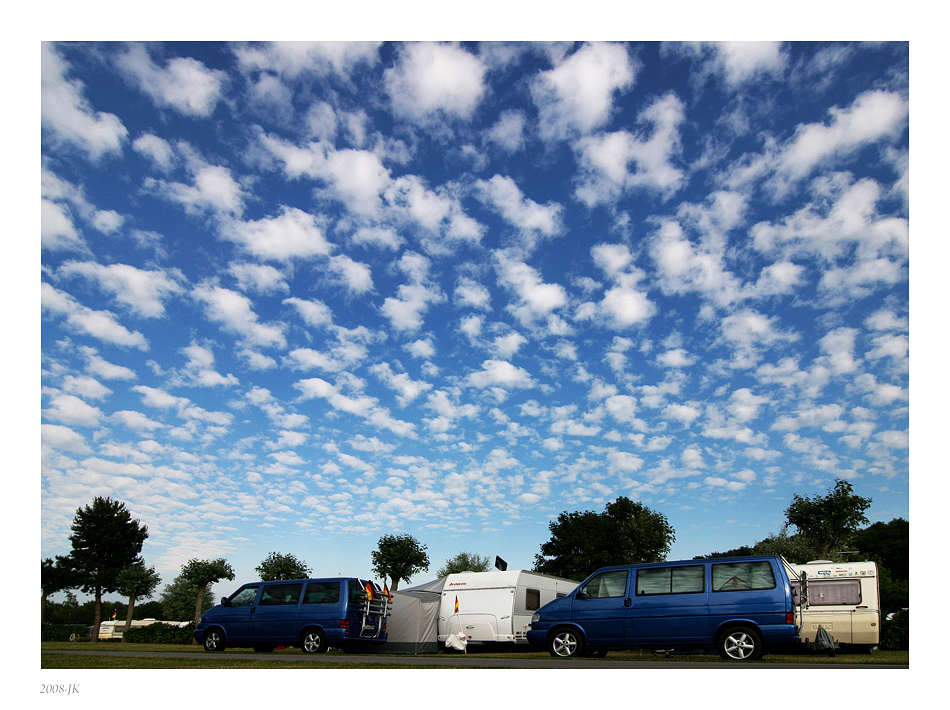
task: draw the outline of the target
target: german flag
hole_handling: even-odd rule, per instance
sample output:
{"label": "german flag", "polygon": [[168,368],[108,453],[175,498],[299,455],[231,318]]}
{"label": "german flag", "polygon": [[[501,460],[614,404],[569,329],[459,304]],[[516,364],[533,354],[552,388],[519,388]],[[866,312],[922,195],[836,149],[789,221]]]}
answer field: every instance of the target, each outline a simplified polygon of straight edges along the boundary
{"label": "german flag", "polygon": [[459,603],[458,598],[456,595],[455,602],[454,613],[457,614],[459,613]]}
{"label": "german flag", "polygon": [[375,597],[371,583],[367,582],[365,586],[365,590],[368,601],[372,601]]}
{"label": "german flag", "polygon": [[389,603],[392,603],[392,596],[389,590],[388,589],[388,585],[384,584],[383,594],[387,597]]}

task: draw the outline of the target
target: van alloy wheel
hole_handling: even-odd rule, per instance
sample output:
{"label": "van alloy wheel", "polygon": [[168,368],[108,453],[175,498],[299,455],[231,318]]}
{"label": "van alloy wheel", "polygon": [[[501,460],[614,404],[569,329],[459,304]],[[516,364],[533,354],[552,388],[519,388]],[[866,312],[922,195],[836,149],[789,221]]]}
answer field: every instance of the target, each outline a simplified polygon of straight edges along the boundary
{"label": "van alloy wheel", "polygon": [[211,652],[218,652],[223,651],[226,645],[223,634],[219,629],[208,629],[205,634],[203,645],[205,650]]}
{"label": "van alloy wheel", "polygon": [[582,654],[584,649],[584,642],[581,636],[575,630],[564,628],[556,631],[549,637],[548,648],[550,655],[555,657],[566,658],[575,657]]}
{"label": "van alloy wheel", "polygon": [[740,661],[751,661],[758,660],[764,653],[764,645],[761,637],[758,632],[749,627],[734,627],[725,632],[719,639],[718,646],[719,653],[722,659]]}
{"label": "van alloy wheel", "polygon": [[301,646],[302,650],[306,653],[322,653],[328,650],[324,636],[322,632],[318,630],[310,630],[305,633],[302,639]]}

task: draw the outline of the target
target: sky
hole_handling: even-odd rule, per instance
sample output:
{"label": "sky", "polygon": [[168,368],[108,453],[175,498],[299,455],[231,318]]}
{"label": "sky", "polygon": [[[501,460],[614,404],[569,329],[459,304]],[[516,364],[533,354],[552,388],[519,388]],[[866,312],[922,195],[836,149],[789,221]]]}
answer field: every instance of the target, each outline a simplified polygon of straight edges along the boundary
{"label": "sky", "polygon": [[421,584],[463,549],[528,570],[560,512],[594,510],[623,495],[665,515],[676,533],[669,560],[753,544],[780,531],[792,496],[825,494],[840,477],[871,502],[869,522],[909,517],[909,67],[907,43],[790,42],[716,43],[114,43],[43,43],[41,51],[41,557],[67,554],[70,521],[96,495],[121,500],[150,531],[142,556],[169,584],[189,558],[226,558],[237,577],[215,587],[220,594],[258,577],[254,569],[270,551],[294,554],[316,575],[374,577],[370,555],[384,534],[410,534],[427,547],[431,567],[410,580]]}

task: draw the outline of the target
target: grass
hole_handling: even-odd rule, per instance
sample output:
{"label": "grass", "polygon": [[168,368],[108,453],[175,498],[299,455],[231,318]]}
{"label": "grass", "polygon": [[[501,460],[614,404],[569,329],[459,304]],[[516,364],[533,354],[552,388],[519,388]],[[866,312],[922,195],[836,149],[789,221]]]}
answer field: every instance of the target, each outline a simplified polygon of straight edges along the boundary
{"label": "grass", "polygon": [[[372,655],[367,655],[365,662],[340,664],[332,661],[332,655],[344,655],[335,649],[329,652],[326,661],[314,659],[295,648],[258,654],[252,659],[240,658],[236,656],[249,653],[250,649],[229,649],[220,654],[208,654],[198,645],[96,643],[43,642],[40,650],[101,651],[128,653],[173,653],[194,655],[194,658],[168,658],[133,656],[129,657],[67,654],[41,654],[41,669],[170,669],[224,668],[237,669],[276,668],[284,669],[349,668],[384,668],[388,669],[409,668],[461,668],[451,663],[425,666],[374,662]],[[799,664],[882,665],[909,665],[909,651],[877,651],[872,654],[837,653],[834,657],[813,653],[785,654],[768,654],[761,662],[768,664]],[[600,662],[609,667],[612,661],[622,660],[668,664],[697,662],[726,663],[714,655],[675,655],[669,658],[660,658],[647,651],[630,651],[612,652]],[[468,657],[489,657],[493,659],[511,659],[550,658],[546,652],[525,650],[516,652],[468,653]],[[300,661],[288,660],[296,656],[300,657]]]}

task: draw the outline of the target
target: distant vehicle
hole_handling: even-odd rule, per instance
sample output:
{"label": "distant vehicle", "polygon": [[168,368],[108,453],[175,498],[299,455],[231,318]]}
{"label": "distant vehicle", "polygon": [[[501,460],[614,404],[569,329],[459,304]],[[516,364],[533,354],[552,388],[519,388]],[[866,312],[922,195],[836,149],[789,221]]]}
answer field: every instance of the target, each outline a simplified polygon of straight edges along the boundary
{"label": "distant vehicle", "polygon": [[566,596],[547,603],[533,617],[526,637],[533,646],[546,647],[552,656],[566,658],[585,655],[604,655],[611,649],[637,648],[689,650],[716,649],[725,660],[752,661],[761,657],[770,646],[799,643],[791,585],[783,559],[777,556],[752,556],[607,567],[597,571]]}
{"label": "distant vehicle", "polygon": [[375,582],[351,578],[325,578],[268,582],[247,583],[203,614],[193,636],[210,652],[222,651],[226,646],[251,647],[256,651],[272,651],[278,646],[298,646],[306,653],[320,653],[334,647],[357,651],[364,650],[370,645],[385,643],[389,598]]}
{"label": "distant vehicle", "polygon": [[444,643],[449,636],[463,634],[469,642],[479,643],[490,642],[527,643],[526,633],[533,613],[546,603],[567,594],[578,585],[575,581],[523,570],[508,571],[466,572],[451,574],[445,578],[439,615],[439,642]]}
{"label": "distant vehicle", "polygon": [[[815,643],[818,626],[822,626],[830,633],[836,644],[846,644],[871,649],[880,643],[881,616],[877,565],[873,562],[855,562],[835,563],[824,559],[800,565],[789,564],[794,576],[791,581],[795,603],[802,608],[801,640],[809,645]],[[803,572],[806,576],[806,593],[802,596],[800,576]]]}
{"label": "distant vehicle", "polygon": [[[120,639],[124,636],[125,628],[125,621],[113,620],[100,622],[99,640],[105,640]],[[189,622],[183,622],[163,621],[150,618],[142,620],[133,620],[131,623],[132,628],[148,626],[157,623],[169,624],[180,628],[186,626]]]}

